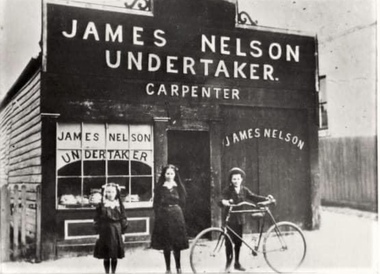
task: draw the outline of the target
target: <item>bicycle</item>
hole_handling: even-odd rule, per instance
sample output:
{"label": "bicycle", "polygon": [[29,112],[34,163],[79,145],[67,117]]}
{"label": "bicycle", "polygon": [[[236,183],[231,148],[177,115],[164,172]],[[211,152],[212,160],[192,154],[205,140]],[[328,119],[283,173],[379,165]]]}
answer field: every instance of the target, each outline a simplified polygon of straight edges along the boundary
{"label": "bicycle", "polygon": [[[255,204],[247,202],[243,202],[229,207],[224,224],[220,227],[210,227],[200,232],[195,238],[191,246],[190,253],[190,262],[193,273],[218,273],[225,272],[226,260],[225,246],[227,240],[232,245],[232,241],[227,232],[228,231],[241,239],[243,244],[251,250],[253,256],[257,256],[259,253],[263,253],[265,260],[271,269],[279,273],[289,273],[294,271],[301,265],[305,258],[306,254],[306,241],[303,232],[298,226],[291,222],[283,221],[277,223],[269,207],[277,202],[273,199]],[[232,214],[248,214],[249,212],[253,217],[260,218],[258,237],[252,244],[243,239],[227,225],[229,219]],[[265,223],[269,220],[272,224],[266,232],[263,239]],[[251,209],[233,210],[234,208],[246,205]],[[262,250],[259,249],[262,240]]]}

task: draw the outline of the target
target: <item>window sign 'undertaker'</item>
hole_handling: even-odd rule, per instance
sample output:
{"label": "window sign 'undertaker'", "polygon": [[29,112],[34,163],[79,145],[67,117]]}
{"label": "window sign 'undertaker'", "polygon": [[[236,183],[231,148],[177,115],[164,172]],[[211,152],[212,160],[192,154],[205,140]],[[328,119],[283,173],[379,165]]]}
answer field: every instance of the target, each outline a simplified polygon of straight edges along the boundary
{"label": "window sign 'undertaker'", "polygon": [[88,124],[90,123],[76,124],[59,124],[57,131],[57,148],[59,149],[57,153],[57,163],[58,169],[66,165],[77,161],[86,160],[94,161],[101,160],[137,161],[149,164],[153,161],[151,150],[153,146],[153,141],[151,127],[146,125],[118,125],[110,124],[106,127],[102,124]]}

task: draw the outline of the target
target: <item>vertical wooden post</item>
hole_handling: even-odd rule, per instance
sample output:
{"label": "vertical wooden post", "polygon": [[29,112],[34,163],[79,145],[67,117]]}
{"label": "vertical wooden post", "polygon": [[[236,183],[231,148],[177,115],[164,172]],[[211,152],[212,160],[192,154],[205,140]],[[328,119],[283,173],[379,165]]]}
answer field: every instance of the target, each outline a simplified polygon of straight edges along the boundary
{"label": "vertical wooden post", "polygon": [[38,185],[36,187],[36,240],[36,255],[35,253],[36,258],[36,262],[40,262],[41,260],[41,187],[42,186]]}
{"label": "vertical wooden post", "polygon": [[19,192],[18,185],[13,186],[13,194],[14,192],[13,200],[13,204],[14,208],[13,213],[13,259],[18,259],[19,255],[19,239],[18,241],[19,235]]}
{"label": "vertical wooden post", "polygon": [[9,261],[10,257],[9,255],[10,247],[10,226],[10,197],[8,187],[8,185],[2,185],[0,191],[0,246],[0,263],[7,261]]}
{"label": "vertical wooden post", "polygon": [[318,135],[318,121],[316,117],[318,117],[317,113],[317,108],[319,104],[318,99],[317,93],[315,91],[314,96],[315,108],[310,108],[308,112],[308,132],[310,148],[309,150],[310,172],[310,206],[309,210],[311,216],[308,217],[308,221],[306,225],[306,229],[317,229],[320,227],[320,223],[321,219],[320,214],[321,196],[320,189],[320,175],[318,157],[318,148],[319,144]]}
{"label": "vertical wooden post", "polygon": [[26,246],[26,194],[26,186],[24,183],[21,187],[21,247],[22,255],[24,256],[26,252],[27,247]]}
{"label": "vertical wooden post", "polygon": [[167,134],[166,130],[167,130],[169,122],[169,118],[167,117],[155,117],[154,120],[155,125],[154,123],[155,128],[154,133],[154,145],[155,151],[154,156],[156,180],[157,180],[161,172],[162,166],[167,165],[168,157],[168,153]]}
{"label": "vertical wooden post", "polygon": [[211,210],[211,226],[220,226],[222,222],[221,218],[220,209],[217,202],[220,197],[221,193],[221,172],[222,174],[221,167],[222,163],[221,162],[222,155],[221,142],[218,140],[221,140],[221,128],[219,120],[214,120],[210,122],[210,152],[211,180],[210,184],[211,184],[210,202]]}

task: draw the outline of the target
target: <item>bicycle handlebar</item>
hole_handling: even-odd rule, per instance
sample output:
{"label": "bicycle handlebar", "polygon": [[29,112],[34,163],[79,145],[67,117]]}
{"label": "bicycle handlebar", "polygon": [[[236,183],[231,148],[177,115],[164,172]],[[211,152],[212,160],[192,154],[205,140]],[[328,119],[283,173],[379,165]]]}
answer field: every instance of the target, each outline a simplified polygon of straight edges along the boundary
{"label": "bicycle handlebar", "polygon": [[266,200],[268,201],[259,202],[256,204],[251,203],[244,201],[237,204],[232,204],[228,206],[232,208],[234,207],[238,207],[243,205],[247,205],[255,208],[260,207],[264,207],[272,204],[276,204],[276,200],[273,198],[271,199]]}

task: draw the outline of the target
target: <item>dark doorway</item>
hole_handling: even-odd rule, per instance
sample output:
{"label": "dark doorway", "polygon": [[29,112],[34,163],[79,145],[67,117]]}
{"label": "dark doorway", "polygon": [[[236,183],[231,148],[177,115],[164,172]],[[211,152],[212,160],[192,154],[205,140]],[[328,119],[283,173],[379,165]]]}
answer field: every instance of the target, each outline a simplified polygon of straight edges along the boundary
{"label": "dark doorway", "polygon": [[188,235],[192,237],[205,228],[209,227],[211,223],[210,200],[210,150],[209,133],[204,131],[178,131],[168,131],[168,163],[176,165],[179,169],[179,172],[188,194],[186,206],[184,214],[187,225]]}

